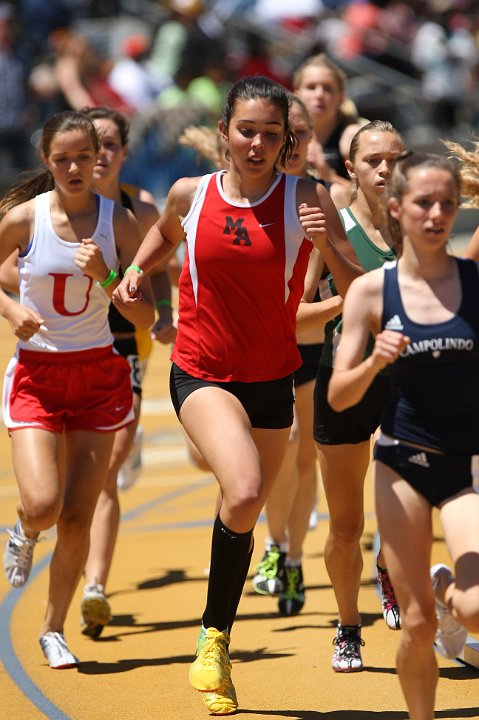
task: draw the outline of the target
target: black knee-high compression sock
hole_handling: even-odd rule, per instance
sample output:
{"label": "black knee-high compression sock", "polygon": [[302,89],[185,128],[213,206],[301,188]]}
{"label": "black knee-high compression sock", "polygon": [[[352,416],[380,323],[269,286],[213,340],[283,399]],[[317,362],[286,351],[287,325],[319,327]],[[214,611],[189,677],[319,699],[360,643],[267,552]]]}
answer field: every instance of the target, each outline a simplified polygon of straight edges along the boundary
{"label": "black knee-high compression sock", "polygon": [[252,530],[245,533],[237,533],[226,528],[221,521],[218,514],[214,524],[212,536],[211,557],[206,608],[203,617],[203,624],[204,628],[213,627],[221,631],[226,629],[229,625],[232,602],[237,593],[237,586],[244,571],[250,549],[252,534]]}
{"label": "black knee-high compression sock", "polygon": [[248,554],[241,573],[239,577],[233,594],[231,599],[228,626],[230,634],[236,616],[238,607],[248,573],[254,548],[254,541],[252,536],[251,541],[250,550]]}

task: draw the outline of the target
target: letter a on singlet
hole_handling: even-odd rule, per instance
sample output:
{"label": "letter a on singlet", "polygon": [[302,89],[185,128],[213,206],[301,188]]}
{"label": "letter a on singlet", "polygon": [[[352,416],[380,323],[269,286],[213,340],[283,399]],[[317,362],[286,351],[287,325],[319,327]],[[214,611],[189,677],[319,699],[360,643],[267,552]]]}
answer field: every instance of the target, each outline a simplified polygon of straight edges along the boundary
{"label": "letter a on singlet", "polygon": [[226,224],[223,233],[229,235],[234,233],[235,237],[232,244],[235,245],[239,245],[250,246],[251,242],[246,228],[243,226],[244,218],[239,218],[235,221],[231,216],[226,216]]}

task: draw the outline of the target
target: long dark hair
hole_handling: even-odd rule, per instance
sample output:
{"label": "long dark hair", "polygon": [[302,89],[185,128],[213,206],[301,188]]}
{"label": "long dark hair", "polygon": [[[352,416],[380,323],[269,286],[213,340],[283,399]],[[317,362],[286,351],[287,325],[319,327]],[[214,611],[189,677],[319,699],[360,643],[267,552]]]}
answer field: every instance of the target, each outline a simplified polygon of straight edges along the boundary
{"label": "long dark hair", "polygon": [[124,146],[128,144],[130,126],[130,120],[123,114],[117,110],[112,108],[101,106],[103,107],[98,107],[86,108],[82,111],[92,120],[99,119],[108,119],[115,123],[118,129],[122,146]]}
{"label": "long dark hair", "polygon": [[[71,111],[65,111],[53,115],[45,124],[42,131],[39,146],[42,157],[49,158],[52,141],[57,135],[77,130],[85,130],[90,137],[94,150],[99,152],[99,140],[94,124],[83,112]],[[27,173],[26,180],[24,173],[21,178],[3,197],[0,201],[0,216],[4,215],[9,209],[29,200],[37,195],[54,189],[54,179],[49,169],[43,169]]]}
{"label": "long dark hair", "polygon": [[223,110],[222,119],[224,126],[228,129],[237,102],[241,100],[264,99],[271,103],[280,109],[283,117],[285,138],[278,160],[281,165],[285,165],[297,143],[297,139],[290,130],[288,117],[289,113],[290,103],[287,91],[281,84],[263,76],[251,76],[239,80],[231,87],[226,97]]}

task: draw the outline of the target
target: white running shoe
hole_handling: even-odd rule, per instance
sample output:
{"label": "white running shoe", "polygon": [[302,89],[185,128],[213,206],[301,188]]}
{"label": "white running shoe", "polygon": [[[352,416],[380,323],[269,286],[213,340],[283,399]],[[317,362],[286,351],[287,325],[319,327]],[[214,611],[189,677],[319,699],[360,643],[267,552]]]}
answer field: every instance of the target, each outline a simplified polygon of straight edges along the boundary
{"label": "white running shoe", "polygon": [[392,630],[401,630],[401,619],[399,606],[397,601],[392,583],[387,569],[381,567],[377,563],[377,575],[376,579],[380,590],[383,616],[388,627]]}
{"label": "white running shoe", "polygon": [[143,430],[141,425],[138,425],[136,430],[134,443],[130,453],[120,468],[117,477],[117,486],[119,490],[124,491],[128,490],[136,483],[142,468],[142,455],[141,457],[143,438]]}
{"label": "white running shoe", "polygon": [[31,572],[33,557],[33,551],[34,547],[39,540],[38,535],[33,539],[25,536],[19,519],[13,529],[8,529],[9,539],[4,550],[3,563],[5,573],[8,580],[11,585],[16,588],[22,587],[27,581]]}
{"label": "white running shoe", "polygon": [[437,564],[431,567],[430,573],[435,596],[436,614],[438,622],[438,627],[435,638],[434,645],[435,649],[443,656],[450,659],[456,658],[461,652],[464,646],[468,634],[466,628],[454,618],[452,614],[446,605],[437,598],[437,591],[441,582],[441,578],[447,577],[449,579],[453,578],[452,572],[448,566],[443,564]]}
{"label": "white running shoe", "polygon": [[50,667],[54,669],[60,669],[69,668],[77,666],[80,662],[69,650],[64,637],[61,633],[50,631],[40,637],[39,641],[44,655],[48,662]]}
{"label": "white running shoe", "polygon": [[331,663],[334,671],[344,673],[363,671],[363,664],[361,654],[361,648],[365,643],[361,636],[361,625],[347,626],[349,625],[341,625],[338,621],[337,634],[333,641],[335,647],[333,657]]}
{"label": "white running shoe", "polygon": [[111,609],[104,593],[104,588],[101,584],[93,583],[85,586],[81,603],[81,621],[82,625],[81,630],[82,634],[86,635],[95,639],[99,637],[105,625],[107,625],[111,618]]}

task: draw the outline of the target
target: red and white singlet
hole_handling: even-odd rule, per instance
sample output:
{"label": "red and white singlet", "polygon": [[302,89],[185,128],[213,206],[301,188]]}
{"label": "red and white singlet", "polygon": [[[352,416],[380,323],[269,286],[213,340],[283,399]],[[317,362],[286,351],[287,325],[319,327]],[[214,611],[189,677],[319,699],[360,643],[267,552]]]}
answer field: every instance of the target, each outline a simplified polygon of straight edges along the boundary
{"label": "red and white singlet", "polygon": [[296,197],[297,177],[279,174],[266,194],[255,203],[240,203],[229,200],[222,190],[223,171],[204,176],[200,181],[191,209],[183,221],[186,234],[186,255],[180,279],[178,335],[172,353],[172,360],[190,375],[212,381],[262,382],[281,378],[291,373],[302,364],[296,343],[296,312],[303,292],[304,280],[312,244],[306,239],[297,214]]}
{"label": "red and white singlet", "polygon": [[[74,264],[74,258],[80,244],[64,241],[53,230],[50,213],[50,191],[35,197],[35,227],[33,237],[25,251],[18,259],[20,291],[20,302],[27,307],[34,309],[44,320],[45,330],[41,330],[28,341],[17,343],[20,349],[55,352],[70,352],[111,345],[113,340],[108,321],[109,295]],[[112,221],[114,202],[97,194],[99,208],[97,225],[91,238],[101,247],[105,263],[111,268],[118,269],[119,261],[116,249]]]}

